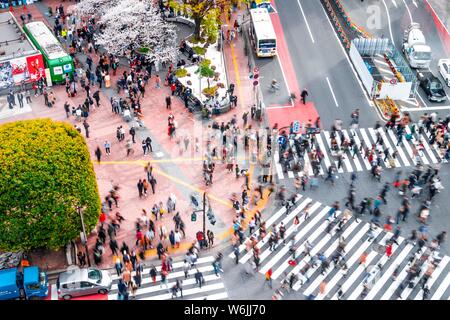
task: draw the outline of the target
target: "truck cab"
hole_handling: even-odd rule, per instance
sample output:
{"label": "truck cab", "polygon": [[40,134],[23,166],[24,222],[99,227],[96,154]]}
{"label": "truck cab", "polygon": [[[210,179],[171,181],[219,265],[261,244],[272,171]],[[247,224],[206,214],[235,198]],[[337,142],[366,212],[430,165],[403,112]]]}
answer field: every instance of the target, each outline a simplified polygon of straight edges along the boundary
{"label": "truck cab", "polygon": [[426,43],[425,37],[423,33],[420,28],[420,24],[416,23],[412,23],[405,31],[403,41],[403,52],[407,60],[412,68],[426,69],[430,67],[431,59],[431,49]]}
{"label": "truck cab", "polygon": [[48,279],[46,273],[41,271],[35,266],[24,268],[22,272],[17,268],[13,268],[2,270],[0,270],[0,300],[19,299],[28,299],[43,298],[48,296]]}
{"label": "truck cab", "polygon": [[24,268],[23,275],[23,287],[27,299],[38,298],[44,298],[48,296],[48,278],[46,273],[40,270],[35,266],[34,266]]}

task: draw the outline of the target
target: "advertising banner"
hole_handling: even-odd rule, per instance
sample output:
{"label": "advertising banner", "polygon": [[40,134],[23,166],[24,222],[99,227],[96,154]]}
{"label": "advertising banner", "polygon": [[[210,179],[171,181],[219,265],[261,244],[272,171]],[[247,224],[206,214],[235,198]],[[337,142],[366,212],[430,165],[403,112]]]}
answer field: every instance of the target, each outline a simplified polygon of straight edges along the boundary
{"label": "advertising banner", "polygon": [[31,81],[35,81],[45,76],[45,71],[44,62],[41,54],[36,54],[38,55],[28,56],[26,59],[28,68],[29,76],[29,80]]}
{"label": "advertising banner", "polygon": [[27,81],[29,77],[27,64],[26,57],[20,57],[22,58],[11,59],[10,62],[12,70],[12,72],[13,80],[15,84],[19,84],[23,81]]}
{"label": "advertising banner", "polygon": [[1,62],[0,65],[0,89],[8,88],[14,84],[11,65],[9,61],[5,61],[7,62]]}

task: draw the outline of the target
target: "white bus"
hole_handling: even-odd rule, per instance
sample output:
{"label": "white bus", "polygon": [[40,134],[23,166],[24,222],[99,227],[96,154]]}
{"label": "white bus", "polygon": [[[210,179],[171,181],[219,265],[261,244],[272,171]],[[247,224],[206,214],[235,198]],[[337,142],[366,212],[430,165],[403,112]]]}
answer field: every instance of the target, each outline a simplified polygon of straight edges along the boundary
{"label": "white bus", "polygon": [[258,57],[269,57],[277,55],[277,44],[276,35],[267,9],[265,8],[250,9],[251,20],[250,35],[250,39],[254,49]]}

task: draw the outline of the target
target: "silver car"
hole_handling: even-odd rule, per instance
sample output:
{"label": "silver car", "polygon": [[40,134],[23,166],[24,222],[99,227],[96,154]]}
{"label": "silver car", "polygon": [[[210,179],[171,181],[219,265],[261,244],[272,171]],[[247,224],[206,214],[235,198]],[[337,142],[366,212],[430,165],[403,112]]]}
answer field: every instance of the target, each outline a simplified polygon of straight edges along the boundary
{"label": "silver car", "polygon": [[99,293],[102,294],[106,294],[110,291],[112,284],[112,280],[108,271],[92,268],[79,268],[77,267],[59,274],[57,282],[58,297],[68,300],[74,297],[95,294]]}

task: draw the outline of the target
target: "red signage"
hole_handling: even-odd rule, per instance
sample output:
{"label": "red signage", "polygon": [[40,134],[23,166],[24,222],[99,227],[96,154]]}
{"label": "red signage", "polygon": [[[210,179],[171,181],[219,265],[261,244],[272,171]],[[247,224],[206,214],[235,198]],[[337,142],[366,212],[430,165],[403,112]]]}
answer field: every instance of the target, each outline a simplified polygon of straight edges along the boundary
{"label": "red signage", "polygon": [[29,75],[29,81],[35,81],[45,76],[45,71],[44,62],[41,54],[38,54],[33,56],[29,56],[26,58],[27,62],[28,69]]}

